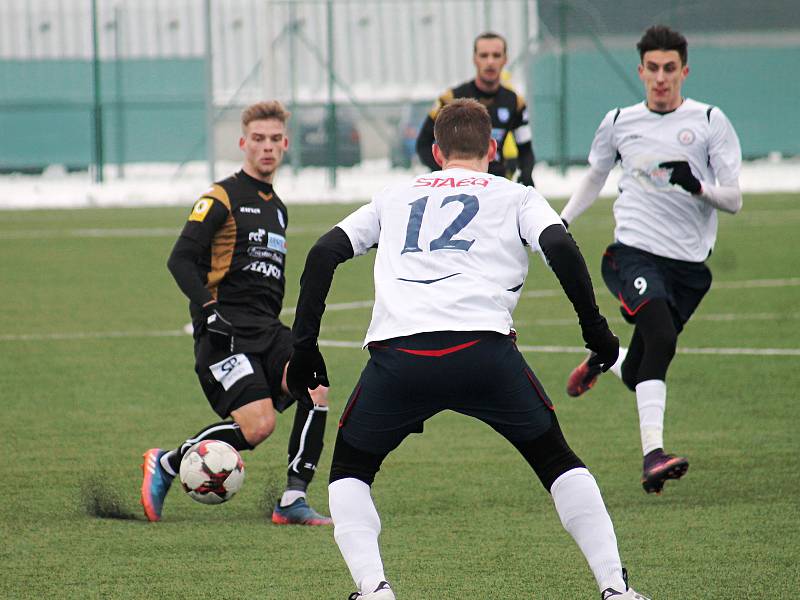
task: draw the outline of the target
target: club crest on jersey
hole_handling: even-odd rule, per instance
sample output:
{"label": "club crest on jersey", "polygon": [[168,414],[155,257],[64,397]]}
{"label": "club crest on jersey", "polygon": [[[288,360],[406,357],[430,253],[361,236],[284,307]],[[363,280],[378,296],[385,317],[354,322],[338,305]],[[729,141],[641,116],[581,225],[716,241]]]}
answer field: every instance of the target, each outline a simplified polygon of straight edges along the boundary
{"label": "club crest on jersey", "polygon": [[690,129],[682,129],[678,134],[678,140],[681,144],[685,145],[689,145],[693,143],[695,139],[695,133]]}
{"label": "club crest on jersey", "polygon": [[497,112],[498,119],[505,124],[510,118],[510,110],[506,107],[498,107]]}

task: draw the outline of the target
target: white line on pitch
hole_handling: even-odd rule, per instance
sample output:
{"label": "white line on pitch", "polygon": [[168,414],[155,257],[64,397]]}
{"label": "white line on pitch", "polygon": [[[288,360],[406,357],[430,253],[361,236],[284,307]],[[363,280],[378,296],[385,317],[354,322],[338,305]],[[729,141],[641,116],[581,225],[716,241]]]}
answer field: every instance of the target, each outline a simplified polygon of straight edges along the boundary
{"label": "white line on pitch", "polygon": [[[166,330],[164,331],[132,331],[88,332],[8,335],[0,336],[0,342],[53,341],[62,341],[88,339],[119,339],[126,338],[181,337],[187,334],[180,330]],[[684,354],[711,355],[764,356],[800,356],[800,349],[788,348],[783,349],[777,348],[680,348],[676,352]],[[551,353],[586,354],[585,348],[578,346],[536,346],[520,345],[519,349],[526,352]],[[362,343],[358,341],[321,340],[318,345],[325,347],[352,348],[362,348]]]}

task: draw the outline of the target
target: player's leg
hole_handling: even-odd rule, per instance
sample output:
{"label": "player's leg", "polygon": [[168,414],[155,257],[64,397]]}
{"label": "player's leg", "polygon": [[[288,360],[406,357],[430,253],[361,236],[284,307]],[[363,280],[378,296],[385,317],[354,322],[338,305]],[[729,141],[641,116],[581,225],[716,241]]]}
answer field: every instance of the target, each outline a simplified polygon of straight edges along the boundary
{"label": "player's leg", "polygon": [[164,500],[178,471],[183,455],[196,443],[209,439],[224,441],[234,447],[238,451],[251,450],[271,434],[275,425],[275,412],[270,398],[271,393],[259,360],[256,356],[244,354],[229,355],[216,349],[208,342],[201,339],[197,343],[195,368],[202,388],[212,408],[223,419],[235,419],[219,421],[205,427],[172,450],[150,448],[144,455],[141,501],[147,520],[160,521]]}
{"label": "player's leg", "polygon": [[329,525],[333,522],[328,516],[320,514],[306,503],[307,489],[316,471],[323,450],[325,429],[328,411],[328,388],[320,386],[310,392],[313,405],[309,406],[296,402],[294,421],[289,440],[288,453],[287,485],[272,514],[272,521],[276,524]]}
{"label": "player's leg", "polygon": [[540,382],[510,339],[488,336],[475,347],[473,362],[480,366],[473,381],[465,381],[464,395],[453,409],[478,418],[490,425],[514,446],[531,466],[543,485],[552,495],[556,510],[564,527],[573,538],[584,555],[604,598],[627,591],[613,526],[594,478],[567,444],[562,434],[551,402]]}
{"label": "player's leg", "polygon": [[[382,526],[371,495],[371,487],[384,458],[410,434],[423,431],[423,422],[439,410],[426,399],[426,390],[409,390],[401,382],[417,382],[424,388],[424,382],[435,379],[435,373],[422,366],[424,372],[408,370],[420,367],[418,359],[387,345],[370,349],[371,356],[343,412],[332,459],[329,490],[329,504],[334,526],[334,537],[358,590],[350,597],[368,600],[394,600],[395,596],[387,582],[378,541]],[[415,336],[410,336],[399,345],[414,347]]]}
{"label": "player's leg", "polygon": [[328,387],[319,386],[310,392],[311,404],[296,402],[289,393],[286,381],[286,370],[293,350],[291,332],[287,327],[281,326],[276,332],[268,349],[263,358],[263,365],[272,387],[280,386],[281,394],[275,401],[276,409],[281,413],[294,403],[295,411],[293,424],[288,443],[287,483],[283,493],[273,509],[272,518],[273,523],[283,525],[329,525],[333,522],[328,516],[320,514],[307,503],[307,489],[313,478],[323,450],[328,408]]}

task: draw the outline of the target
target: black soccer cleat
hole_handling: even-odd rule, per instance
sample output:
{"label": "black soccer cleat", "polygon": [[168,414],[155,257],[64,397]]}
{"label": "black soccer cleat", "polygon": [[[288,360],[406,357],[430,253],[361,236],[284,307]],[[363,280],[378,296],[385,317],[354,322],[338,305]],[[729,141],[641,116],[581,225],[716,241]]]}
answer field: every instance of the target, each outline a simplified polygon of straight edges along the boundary
{"label": "black soccer cleat", "polygon": [[668,479],[679,479],[687,472],[689,465],[688,458],[663,453],[663,449],[657,449],[647,454],[644,459],[643,473],[641,481],[643,488],[647,494],[652,493],[660,495],[664,485]]}

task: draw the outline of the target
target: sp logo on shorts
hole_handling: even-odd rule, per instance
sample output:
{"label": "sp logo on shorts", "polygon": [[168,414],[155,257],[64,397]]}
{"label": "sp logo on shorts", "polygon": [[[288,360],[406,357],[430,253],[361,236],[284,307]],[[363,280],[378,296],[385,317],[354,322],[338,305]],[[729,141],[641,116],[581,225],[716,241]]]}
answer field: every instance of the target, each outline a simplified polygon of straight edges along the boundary
{"label": "sp logo on shorts", "polygon": [[240,353],[229,357],[217,363],[210,365],[209,369],[214,377],[223,387],[227,391],[238,381],[244,377],[254,373],[251,363],[246,355]]}

